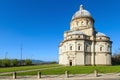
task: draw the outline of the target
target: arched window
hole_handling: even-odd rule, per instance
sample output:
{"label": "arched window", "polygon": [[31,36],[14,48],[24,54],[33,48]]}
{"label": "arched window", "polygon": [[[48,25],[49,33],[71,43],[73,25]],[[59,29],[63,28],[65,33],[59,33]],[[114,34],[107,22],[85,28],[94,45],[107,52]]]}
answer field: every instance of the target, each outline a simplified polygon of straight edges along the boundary
{"label": "arched window", "polygon": [[64,46],[64,51],[66,51],[66,46]]}
{"label": "arched window", "polygon": [[78,27],[78,23],[79,23],[77,20],[76,24]]}
{"label": "arched window", "polygon": [[88,25],[89,20],[86,20],[86,24]]}
{"label": "arched window", "polygon": [[70,50],[72,50],[72,46],[70,46]]}
{"label": "arched window", "polygon": [[103,45],[100,45],[100,51],[103,51]]}
{"label": "arched window", "polygon": [[81,21],[81,25],[82,24],[85,22]]}
{"label": "arched window", "polygon": [[89,46],[87,44],[85,49],[86,49],[87,52],[89,50]]}
{"label": "arched window", "polygon": [[108,44],[107,51],[110,51],[110,46]]}
{"label": "arched window", "polygon": [[78,50],[80,50],[81,46],[79,44],[78,46]]}
{"label": "arched window", "polygon": [[101,45],[100,50],[101,52],[103,47]]}

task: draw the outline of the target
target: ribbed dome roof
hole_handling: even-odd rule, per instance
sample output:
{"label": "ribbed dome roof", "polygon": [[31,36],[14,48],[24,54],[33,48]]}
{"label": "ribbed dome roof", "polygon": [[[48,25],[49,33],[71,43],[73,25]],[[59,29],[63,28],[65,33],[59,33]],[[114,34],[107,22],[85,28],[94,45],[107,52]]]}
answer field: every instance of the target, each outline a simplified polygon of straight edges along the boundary
{"label": "ribbed dome roof", "polygon": [[97,32],[96,36],[106,36],[104,33],[98,32]]}
{"label": "ribbed dome roof", "polygon": [[91,17],[92,19],[92,17],[89,11],[85,10],[83,6],[84,5],[80,5],[80,9],[73,15],[72,20],[77,18],[86,17]]}
{"label": "ribbed dome roof", "polygon": [[73,31],[68,34],[69,35],[80,34],[85,34],[83,32],[79,31]]}

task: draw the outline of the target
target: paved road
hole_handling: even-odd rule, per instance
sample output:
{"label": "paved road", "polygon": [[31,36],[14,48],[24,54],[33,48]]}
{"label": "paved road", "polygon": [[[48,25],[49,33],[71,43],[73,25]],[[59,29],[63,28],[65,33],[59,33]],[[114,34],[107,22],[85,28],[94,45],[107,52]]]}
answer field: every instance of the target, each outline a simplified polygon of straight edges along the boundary
{"label": "paved road", "polygon": [[[16,80],[120,80],[120,73],[113,73],[109,74],[99,74],[99,76],[97,77],[94,76],[94,74],[87,74],[89,75],[83,74],[69,75],[69,78],[66,78],[65,75],[42,75],[42,78],[40,79],[37,78],[37,76],[17,76],[17,79],[15,79]],[[1,78],[0,76],[0,80],[11,80],[15,80],[13,79],[11,78],[13,77],[6,77],[2,76]]]}

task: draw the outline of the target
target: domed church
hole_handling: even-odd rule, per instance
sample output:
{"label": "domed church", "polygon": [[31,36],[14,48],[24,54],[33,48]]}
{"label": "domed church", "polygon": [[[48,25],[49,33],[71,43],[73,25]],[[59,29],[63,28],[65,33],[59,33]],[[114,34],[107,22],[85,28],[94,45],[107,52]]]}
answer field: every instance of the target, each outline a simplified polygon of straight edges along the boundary
{"label": "domed church", "polygon": [[72,66],[79,65],[111,65],[111,54],[112,42],[109,37],[104,34],[105,33],[98,32],[95,30],[94,25],[94,20],[89,11],[85,10],[83,6],[84,5],[80,5],[80,9],[72,16],[72,19],[70,23],[70,30],[64,32],[64,40],[60,43],[59,48],[59,64],[64,65]]}

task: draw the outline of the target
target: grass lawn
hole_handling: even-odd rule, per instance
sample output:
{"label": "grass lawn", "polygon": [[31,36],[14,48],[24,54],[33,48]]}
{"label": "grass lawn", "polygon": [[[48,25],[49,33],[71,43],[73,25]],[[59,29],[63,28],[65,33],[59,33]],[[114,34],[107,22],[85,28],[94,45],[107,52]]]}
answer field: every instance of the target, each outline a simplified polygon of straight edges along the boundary
{"label": "grass lawn", "polygon": [[[67,69],[70,73],[71,74],[86,74],[93,73],[93,72],[96,68],[99,72],[100,73],[115,73],[120,72],[120,66],[64,66],[60,68],[47,69],[43,70],[41,70],[42,74],[47,75],[53,75],[60,74],[58,75],[63,74],[64,74]],[[10,71],[8,72],[13,71],[18,71],[23,70],[34,69],[38,68],[36,69],[40,68],[38,69],[49,68],[59,66],[61,65],[53,64],[55,65],[47,65],[33,66],[18,67],[12,68],[2,68],[1,67],[0,72],[5,72]],[[37,72],[39,71],[30,71],[32,72],[27,72],[19,73],[16,75],[37,75]]]}
{"label": "grass lawn", "polygon": [[6,72],[10,72],[21,71],[25,70],[38,69],[47,68],[61,66],[57,64],[47,64],[45,65],[41,65],[29,66],[25,66],[13,67],[1,68],[0,69],[0,73]]}
{"label": "grass lawn", "polygon": [[[71,73],[69,74],[88,74],[93,73],[96,68],[99,72],[100,73],[115,73],[120,72],[120,66],[66,66],[61,68],[55,69],[49,69],[40,71],[43,73],[41,74],[48,75],[54,75],[59,74],[57,75],[64,74],[65,74],[66,69],[67,70]],[[37,71],[32,72],[34,71],[25,73],[20,73],[17,75],[24,75],[22,74],[27,75],[36,75],[37,73]]]}

